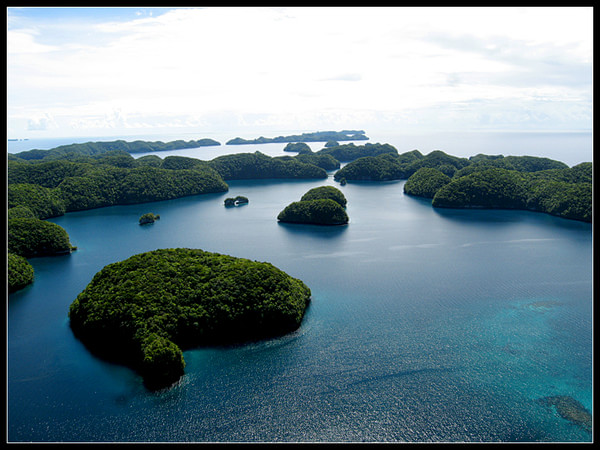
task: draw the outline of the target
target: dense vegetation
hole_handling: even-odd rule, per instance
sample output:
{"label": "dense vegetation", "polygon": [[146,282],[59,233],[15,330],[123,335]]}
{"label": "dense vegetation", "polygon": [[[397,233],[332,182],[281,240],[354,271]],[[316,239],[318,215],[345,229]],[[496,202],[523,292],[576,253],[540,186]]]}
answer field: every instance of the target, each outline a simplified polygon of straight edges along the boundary
{"label": "dense vegetation", "polygon": [[321,186],[310,190],[303,195],[300,201],[294,202],[290,204],[280,212],[277,218],[280,222],[298,223],[322,225],[340,225],[348,223],[349,219],[345,209],[347,201],[343,193],[338,189],[332,186]]}
{"label": "dense vegetation", "polygon": [[237,206],[249,203],[249,199],[247,197],[243,196],[236,196],[235,198],[231,197],[226,198],[224,201],[224,205],[228,207],[233,206]]}
{"label": "dense vegetation", "polygon": [[348,181],[383,181],[409,178],[413,174],[421,168],[435,168],[448,176],[452,177],[456,171],[470,164],[469,160],[448,155],[438,149],[424,156],[416,150],[401,154],[393,153],[377,155],[370,155],[354,160],[338,171],[334,176],[336,180],[346,179]]}
{"label": "dense vegetation", "polygon": [[354,181],[385,181],[407,178],[407,173],[404,169],[398,162],[398,158],[392,154],[389,153],[376,156],[369,156],[361,157],[348,164],[334,174],[334,179],[341,182],[341,180]]}
{"label": "dense vegetation", "polygon": [[[35,218],[44,219],[63,215],[67,210],[65,201],[60,191],[54,188],[49,188],[36,184],[19,183],[15,184],[9,184],[7,188],[8,206],[9,210],[15,207],[27,208]],[[9,165],[9,175],[10,173],[10,163]]]}
{"label": "dense vegetation", "polygon": [[227,191],[228,187],[220,175],[205,162],[191,158],[171,156],[164,159],[159,167],[148,164],[149,160],[142,158],[136,160],[126,152],[116,151],[93,156],[79,156],[71,160],[61,160],[42,162],[8,160],[8,207],[23,206],[29,208],[39,219],[58,216],[68,212],[114,205],[130,204],[170,199],[191,195]]}
{"label": "dense vegetation", "polygon": [[304,201],[320,199],[330,199],[335,201],[341,205],[339,206],[346,207],[347,200],[342,192],[338,189],[333,186],[322,186],[311,189],[302,196],[301,201]]}
{"label": "dense vegetation", "polygon": [[8,253],[7,258],[7,272],[8,292],[12,293],[23,288],[34,281],[34,269],[24,257],[12,253]]}
{"label": "dense vegetation", "polygon": [[433,198],[437,191],[442,187],[450,182],[451,178],[437,169],[426,167],[422,167],[409,177],[404,186],[404,191],[406,194],[428,198]]}
{"label": "dense vegetation", "polygon": [[92,155],[77,153],[64,154],[63,159],[49,160],[28,160],[13,158],[8,161],[8,206],[12,216],[45,219],[62,215],[67,212],[117,205],[122,205],[172,199],[192,195],[227,191],[228,187],[224,179],[284,178],[308,178],[321,179],[327,177],[326,170],[339,168],[340,163],[329,155],[307,154],[274,158],[260,153],[227,155],[208,161],[179,156],[169,156],[163,159],[151,154],[137,159],[121,149]]}
{"label": "dense vegetation", "polygon": [[76,336],[94,352],[111,360],[123,363],[140,372],[149,388],[160,388],[172,384],[183,374],[185,365],[182,350],[202,345],[234,343],[277,336],[293,331],[299,327],[310,299],[310,289],[301,281],[292,277],[270,264],[194,249],[161,249],[132,256],[126,260],[105,266],[71,304],[69,312],[70,325]]}
{"label": "dense vegetation", "polygon": [[433,207],[468,208],[502,208],[523,209],[544,212],[566,218],[591,222],[592,163],[583,163],[570,168],[564,163],[547,158],[528,156],[477,155],[468,159],[455,157],[436,150],[424,156],[417,150],[397,155],[392,153],[361,157],[349,163],[335,173],[334,179],[342,183],[349,181],[380,181],[400,179],[408,179],[403,188],[406,194],[432,198]]}
{"label": "dense vegetation", "polygon": [[75,249],[71,244],[67,233],[63,228],[56,224],[35,218],[13,218],[8,221],[8,252],[28,258],[30,257],[59,255],[69,253]]}
{"label": "dense vegetation", "polygon": [[367,156],[375,156],[387,153],[393,154],[397,154],[396,148],[388,144],[374,143],[376,144],[369,143],[362,145],[356,145],[353,143],[330,147],[326,147],[315,153],[318,155],[330,155],[340,162],[346,162],[353,161],[359,158]]}
{"label": "dense vegetation", "polygon": [[16,207],[9,208],[7,212],[7,218],[8,220],[16,218],[34,218],[38,217],[27,207],[23,206],[14,206]]}
{"label": "dense vegetation", "polygon": [[225,180],[242,179],[296,178],[319,179],[328,177],[325,170],[312,164],[305,163],[296,158],[286,157],[271,157],[258,152],[253,153],[243,153],[226,155],[215,158],[209,162],[210,166],[216,170]]}
{"label": "dense vegetation", "polygon": [[299,223],[321,225],[340,225],[348,223],[349,219],[345,210],[336,201],[329,199],[318,199],[314,200],[293,202],[280,212],[277,218],[280,222]]}
{"label": "dense vegetation", "polygon": [[160,219],[160,215],[154,215],[156,214],[149,212],[151,213],[146,213],[142,215],[139,219],[139,224],[142,225],[152,223],[156,222],[155,221]]}
{"label": "dense vegetation", "polygon": [[299,143],[289,143],[284,147],[283,151],[286,152],[296,152],[300,154],[305,153],[313,153],[310,147],[307,143],[301,142],[297,142]]}
{"label": "dense vegetation", "polygon": [[522,209],[544,212],[561,217],[589,222],[592,220],[592,184],[588,181],[591,177],[592,167],[591,163],[584,163],[571,169],[551,169],[538,172],[522,172],[498,168],[489,168],[456,178],[438,190],[432,201],[433,207],[470,208],[499,208]]}
{"label": "dense vegetation", "polygon": [[151,142],[138,140],[131,142],[127,142],[123,140],[104,142],[91,142],[65,145],[47,150],[34,149],[14,154],[11,158],[18,158],[26,160],[48,160],[59,159],[81,155],[96,155],[111,151],[119,150],[129,153],[141,153],[193,148],[205,146],[217,146],[221,143],[211,139],[201,139],[188,141],[178,140],[165,143],[160,141]]}
{"label": "dense vegetation", "polygon": [[302,142],[326,142],[332,140],[342,141],[357,140],[368,140],[368,138],[363,130],[344,130],[339,132],[333,131],[326,131],[307,133],[303,133],[299,135],[280,136],[273,138],[267,138],[262,136],[258,138],[249,140],[238,137],[230,140],[225,144],[230,145],[258,144],[269,143]]}
{"label": "dense vegetation", "polygon": [[314,165],[328,171],[331,170],[335,170],[340,168],[340,162],[331,155],[314,153],[302,153],[294,157],[294,159],[300,162]]}

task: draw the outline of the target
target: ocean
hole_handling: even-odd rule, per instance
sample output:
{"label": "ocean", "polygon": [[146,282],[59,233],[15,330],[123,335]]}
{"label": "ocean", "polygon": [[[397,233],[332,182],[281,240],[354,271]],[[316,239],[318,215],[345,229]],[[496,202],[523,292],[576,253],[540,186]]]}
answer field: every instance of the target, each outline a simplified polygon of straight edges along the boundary
{"label": "ocean", "polygon": [[[528,211],[433,209],[429,201],[403,195],[404,181],[337,184],[331,174],[327,180],[267,180],[229,181],[230,191],[165,201],[76,212],[49,220],[63,226],[78,249],[70,255],[29,259],[35,270],[35,283],[10,296],[7,303],[7,437],[9,442],[591,442],[590,431],[564,418],[542,399],[555,396],[574,399],[591,413],[592,407],[592,225]],[[271,263],[309,285],[313,297],[300,329],[283,337],[244,345],[200,348],[184,352],[186,373],[176,386],[156,393],[146,390],[139,375],[127,368],[94,357],[73,335],[68,324],[68,307],[101,267],[144,251],[177,247],[197,248]],[[326,227],[277,223],[277,213],[313,187],[333,184],[345,193],[350,221],[346,226]],[[410,141],[399,135],[396,141],[371,138],[371,142],[390,142],[401,152],[417,148],[424,154],[437,148],[453,155],[512,153],[481,142],[481,151],[467,144],[459,154],[460,139],[438,146],[436,140]],[[572,164],[592,160],[585,146],[566,146],[562,155],[542,154]],[[237,146],[235,151],[257,151],[281,156],[284,144]],[[230,152],[230,145],[178,151],[188,156]],[[248,197],[249,205],[225,209],[223,199],[240,195]],[[149,211],[162,217],[152,225],[140,227],[137,218]],[[547,136],[534,148],[543,149]]]}

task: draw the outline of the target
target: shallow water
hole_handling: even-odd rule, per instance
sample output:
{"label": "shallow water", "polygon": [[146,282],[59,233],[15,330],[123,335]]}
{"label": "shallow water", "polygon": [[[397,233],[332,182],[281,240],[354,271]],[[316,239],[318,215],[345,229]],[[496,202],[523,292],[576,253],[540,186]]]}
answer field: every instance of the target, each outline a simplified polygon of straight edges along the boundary
{"label": "shallow water", "polygon": [[[68,214],[51,220],[65,228],[79,250],[67,256],[31,259],[36,282],[8,299],[8,441],[167,441],[240,442],[265,441],[321,442],[400,441],[590,441],[592,435],[537,401],[543,396],[570,395],[592,412],[592,270],[591,225],[534,212],[433,209],[427,201],[403,195],[403,181],[380,183],[350,183],[342,187],[331,179],[314,181],[231,181],[229,192],[130,206],[118,206]],[[93,357],[70,332],[67,315],[69,305],[102,266],[148,250],[170,247],[191,247],[269,262],[303,281],[312,289],[312,302],[299,330],[282,338],[235,347],[197,349],[185,352],[186,372],[178,386],[156,393],[148,392],[135,372]],[[349,225],[340,227],[278,224],[276,214],[311,188],[326,184],[339,186],[348,200]],[[225,209],[223,199],[240,194],[249,198],[249,205]],[[152,225],[138,226],[138,217],[149,211],[162,217]]]}

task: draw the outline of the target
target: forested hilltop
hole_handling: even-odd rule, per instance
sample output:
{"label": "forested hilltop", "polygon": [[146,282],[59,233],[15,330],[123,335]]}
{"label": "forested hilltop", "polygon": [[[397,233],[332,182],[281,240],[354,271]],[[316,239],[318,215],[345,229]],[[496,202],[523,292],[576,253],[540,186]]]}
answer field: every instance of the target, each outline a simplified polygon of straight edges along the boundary
{"label": "forested hilltop", "polygon": [[26,258],[42,256],[51,256],[67,254],[75,250],[65,229],[56,224],[37,218],[33,212],[27,207],[20,206],[8,209],[7,258],[7,270],[8,292],[12,293],[23,288],[34,281],[34,269]]}
{"label": "forested hilltop", "polygon": [[165,143],[160,141],[151,142],[138,140],[131,142],[127,142],[123,140],[79,143],[64,145],[48,150],[43,150],[35,149],[8,155],[9,159],[17,158],[27,160],[42,160],[59,159],[74,155],[96,155],[116,150],[120,150],[130,153],[160,152],[161,151],[195,148],[205,146],[217,146],[222,145],[217,141],[208,138],[204,139],[186,141],[178,140]]}
{"label": "forested hilltop", "polygon": [[361,130],[344,130],[339,132],[333,131],[324,131],[305,133],[298,135],[279,136],[273,138],[261,137],[253,139],[245,139],[237,137],[226,142],[227,145],[240,145],[253,144],[276,143],[281,143],[316,142],[339,141],[362,140],[368,140],[369,138],[365,135],[365,131]]}
{"label": "forested hilltop", "polygon": [[[70,212],[116,205],[123,205],[164,200],[199,194],[223,192],[229,190],[225,180],[244,179],[325,179],[328,170],[340,169],[340,162],[334,155],[344,160],[396,150],[379,144],[355,145],[330,145],[319,152],[305,151],[295,156],[270,157],[259,152],[226,155],[207,161],[182,156],[169,156],[163,159],[155,155],[147,155],[135,160],[130,153],[193,147],[214,144],[206,141],[174,141],[170,143],[136,141],[132,143],[116,141],[66,145],[48,150],[34,150],[7,155],[8,174],[8,248],[10,255],[8,262],[9,292],[15,292],[33,281],[33,269],[25,258],[65,254],[74,249],[65,230],[60,226],[43,220]],[[319,205],[331,209],[338,209],[335,205]]]}
{"label": "forested hilltop", "polygon": [[163,200],[192,195],[227,191],[228,187],[220,175],[206,163],[197,160],[181,169],[177,158],[160,160],[160,168],[154,165],[155,160],[150,157],[144,157],[137,160],[124,151],[112,151],[93,156],[71,155],[67,158],[48,161],[38,161],[8,160],[8,207],[22,206],[30,208],[38,218],[42,219],[58,216],[68,212],[115,205],[121,205]]}
{"label": "forested hilltop", "polygon": [[88,285],[71,304],[69,312],[70,325],[75,335],[95,353],[113,361],[120,362],[138,371],[149,388],[156,389],[168,386],[179,379],[184,372],[185,363],[182,350],[204,345],[236,343],[279,336],[297,329],[300,325],[310,300],[311,290],[300,280],[292,277],[270,264],[194,249],[161,249],[135,255],[123,261],[107,265],[95,275]]}
{"label": "forested hilltop", "polygon": [[[35,150],[7,155],[8,171],[8,242],[11,253],[26,258],[41,255],[61,254],[73,250],[64,230],[56,225],[39,221],[69,212],[115,205],[123,205],[164,200],[199,194],[224,192],[229,189],[226,180],[245,179],[326,179],[327,171],[335,170],[334,179],[344,184],[348,181],[381,181],[405,179],[404,193],[432,199],[433,208],[498,208],[521,209],[543,212],[565,218],[592,222],[592,162],[585,162],[570,168],[562,162],[546,158],[529,156],[477,155],[467,158],[456,157],[437,150],[425,155],[416,150],[400,154],[390,144],[368,143],[364,145],[329,143],[317,153],[299,144],[285,148],[290,152],[298,152],[295,156],[270,157],[259,152],[225,155],[206,161],[188,157],[147,155],[135,160],[129,152],[167,149],[150,142],[135,142],[116,141],[105,143],[74,144],[49,150]],[[20,258],[10,258],[9,263],[9,280],[15,280],[14,286],[23,286],[23,280],[29,280],[29,270]],[[311,205],[310,212],[305,202],[294,205],[295,211],[290,217],[307,217],[319,208],[330,214],[334,206],[323,201]],[[170,148],[186,148],[185,145],[198,146],[199,141],[173,141]],[[109,148],[126,144],[127,150]],[[341,170],[341,162],[347,163]]]}
{"label": "forested hilltop", "polygon": [[404,189],[405,194],[431,198],[433,207],[462,208],[489,208],[520,209],[543,212],[565,218],[591,222],[592,218],[592,162],[585,162],[570,168],[562,162],[542,157],[490,155],[479,154],[468,158],[456,157],[437,150],[425,155],[416,150],[400,154],[391,152],[357,158],[335,173],[334,179],[341,182],[352,181],[382,181],[407,179]]}
{"label": "forested hilltop", "polygon": [[8,208],[26,207],[39,219],[58,216],[70,211],[171,199],[184,196],[228,191],[226,180],[278,178],[309,179],[325,179],[328,171],[338,169],[341,161],[349,163],[334,174],[334,179],[343,183],[350,181],[380,181],[406,179],[405,193],[432,198],[434,207],[494,207],[526,209],[544,212],[576,220],[591,221],[591,195],[592,163],[582,163],[572,168],[561,162],[546,158],[528,156],[478,155],[468,158],[456,157],[437,150],[425,155],[416,150],[400,154],[389,144],[374,144],[356,145],[352,143],[326,147],[316,152],[305,149],[296,156],[270,157],[259,152],[224,155],[209,161],[171,155],[163,159],[155,155],[149,155],[136,159],[124,150],[112,150],[90,155],[88,147],[74,147],[68,152],[36,150],[38,158],[24,159],[18,155],[8,155]]}
{"label": "forested hilltop", "polygon": [[74,249],[65,230],[60,226],[44,220],[70,212],[116,205],[123,205],[164,200],[199,194],[225,192],[229,188],[224,179],[289,178],[307,178],[320,179],[328,177],[326,170],[339,168],[339,161],[327,155],[303,155],[274,158],[259,153],[230,155],[217,158],[212,161],[202,161],[194,158],[171,156],[162,159],[155,155],[149,155],[136,159],[124,150],[91,149],[87,145],[77,145],[50,150],[25,152],[26,159],[16,155],[8,155],[8,280],[10,294],[34,281],[33,268],[25,258],[66,254]]}

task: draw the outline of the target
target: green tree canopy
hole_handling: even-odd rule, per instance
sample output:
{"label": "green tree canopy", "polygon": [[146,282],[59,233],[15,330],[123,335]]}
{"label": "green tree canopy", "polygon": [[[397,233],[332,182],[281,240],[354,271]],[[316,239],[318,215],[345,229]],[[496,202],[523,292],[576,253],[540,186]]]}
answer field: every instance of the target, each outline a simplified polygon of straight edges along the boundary
{"label": "green tree canopy", "polygon": [[349,219],[347,214],[343,207],[336,201],[329,199],[317,199],[304,201],[294,202],[287,206],[284,210],[279,213],[277,219],[282,222],[298,223],[322,225],[342,225],[348,223]]}
{"label": "green tree canopy", "polygon": [[40,185],[24,183],[8,184],[8,208],[19,206],[27,207],[37,218],[42,219],[63,215],[66,211],[66,206],[64,201],[59,192],[55,189],[47,188]]}
{"label": "green tree canopy", "polygon": [[184,369],[182,350],[202,345],[223,344],[274,337],[298,329],[310,300],[310,289],[303,283],[270,264],[194,249],[174,249],[161,249],[132,256],[126,260],[105,266],[71,304],[69,311],[70,325],[75,334],[93,351],[112,360],[122,362],[140,372],[149,387],[156,388],[167,386],[179,379]]}
{"label": "green tree canopy", "polygon": [[404,185],[404,191],[406,194],[428,198],[433,198],[436,192],[451,181],[450,177],[439,170],[434,168],[424,167],[418,170],[412,175],[408,179]]}
{"label": "green tree canopy", "polygon": [[346,207],[347,202],[346,198],[342,192],[338,189],[333,186],[322,186],[311,189],[302,196],[301,201],[313,200],[320,199],[330,199],[335,201],[343,207]]}
{"label": "green tree canopy", "polygon": [[284,147],[283,151],[288,152],[296,152],[300,154],[306,153],[309,154],[313,153],[309,145],[303,142],[300,142],[296,143],[289,143]]}
{"label": "green tree canopy", "polygon": [[7,273],[8,289],[9,293],[12,293],[21,289],[34,281],[34,269],[24,257],[9,252],[7,256],[8,269]]}
{"label": "green tree canopy", "polygon": [[74,249],[70,242],[67,232],[61,227],[54,223],[34,218],[17,218],[8,220],[8,252],[16,254],[24,257],[47,256],[69,253]]}
{"label": "green tree canopy", "polygon": [[312,179],[327,178],[326,170],[311,164],[304,163],[295,158],[279,157],[274,158],[263,154],[259,152],[254,153],[241,153],[217,157],[210,161],[210,165],[226,180],[244,179],[295,178],[302,178]]}

